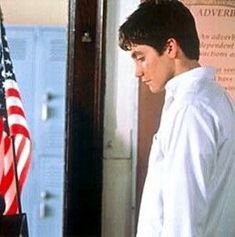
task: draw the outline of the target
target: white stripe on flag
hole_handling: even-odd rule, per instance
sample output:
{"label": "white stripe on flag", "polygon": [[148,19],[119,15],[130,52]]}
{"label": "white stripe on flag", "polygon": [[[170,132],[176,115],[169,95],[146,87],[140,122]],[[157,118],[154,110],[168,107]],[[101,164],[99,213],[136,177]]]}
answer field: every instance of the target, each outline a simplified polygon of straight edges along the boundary
{"label": "white stripe on flag", "polygon": [[6,90],[10,88],[13,88],[17,90],[18,92],[19,90],[19,89],[18,85],[16,81],[11,79],[7,79],[4,83],[4,86]]}
{"label": "white stripe on flag", "polygon": [[25,165],[28,160],[30,152],[30,144],[31,146],[29,139],[28,139],[21,135],[17,135],[15,140],[16,142],[15,141],[16,147],[16,151],[18,151],[19,145],[19,140],[25,139],[25,144],[20,157],[18,161],[17,168],[18,175],[19,177]]}
{"label": "white stripe on flag", "polygon": [[12,106],[17,106],[21,108],[22,109],[23,107],[22,102],[20,98],[13,96],[9,96],[11,97],[7,97],[6,100],[7,109],[8,109]]}
{"label": "white stripe on flag", "polygon": [[13,115],[9,115],[8,118],[8,122],[10,126],[14,124],[18,124],[25,127],[27,130],[28,128],[27,123],[24,117],[21,116],[16,114],[11,114]]}

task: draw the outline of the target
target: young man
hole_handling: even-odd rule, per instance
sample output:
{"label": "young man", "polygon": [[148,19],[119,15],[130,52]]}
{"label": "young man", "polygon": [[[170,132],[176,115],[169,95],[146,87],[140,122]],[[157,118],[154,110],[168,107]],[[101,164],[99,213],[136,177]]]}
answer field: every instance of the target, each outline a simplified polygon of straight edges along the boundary
{"label": "young man", "polygon": [[119,43],[121,48],[130,51],[136,67],[136,76],[143,82],[147,84],[153,93],[166,90],[165,102],[162,113],[161,122],[158,132],[154,136],[149,159],[148,170],[142,197],[138,224],[137,237],[223,237],[235,237],[235,111],[233,102],[226,93],[215,81],[215,70],[208,67],[201,67],[198,62],[199,58],[199,41],[193,17],[190,12],[180,1],[163,1],[157,4],[153,1],[142,3],[120,28],[119,35]]}

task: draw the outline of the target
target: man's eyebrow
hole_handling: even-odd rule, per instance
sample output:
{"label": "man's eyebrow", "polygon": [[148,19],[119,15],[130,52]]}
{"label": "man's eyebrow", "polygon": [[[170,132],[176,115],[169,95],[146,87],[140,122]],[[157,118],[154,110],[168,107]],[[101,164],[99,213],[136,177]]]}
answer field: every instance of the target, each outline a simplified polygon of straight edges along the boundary
{"label": "man's eyebrow", "polygon": [[135,59],[139,56],[144,54],[140,51],[134,51],[135,52],[132,52],[131,56],[134,60]]}

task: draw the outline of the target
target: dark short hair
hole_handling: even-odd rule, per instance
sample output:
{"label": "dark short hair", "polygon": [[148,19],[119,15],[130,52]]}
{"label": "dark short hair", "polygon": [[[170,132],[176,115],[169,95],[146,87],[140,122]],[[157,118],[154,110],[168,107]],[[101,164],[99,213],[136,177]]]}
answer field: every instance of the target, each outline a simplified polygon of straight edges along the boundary
{"label": "dark short hair", "polygon": [[121,26],[119,29],[119,46],[125,50],[131,50],[131,47],[136,44],[144,44],[152,47],[161,55],[165,49],[168,38],[174,38],[177,42],[188,59],[199,59],[199,40],[194,19],[194,18],[188,8],[178,1],[162,1],[157,4],[154,0],[150,0],[140,4],[137,10],[133,12]]}

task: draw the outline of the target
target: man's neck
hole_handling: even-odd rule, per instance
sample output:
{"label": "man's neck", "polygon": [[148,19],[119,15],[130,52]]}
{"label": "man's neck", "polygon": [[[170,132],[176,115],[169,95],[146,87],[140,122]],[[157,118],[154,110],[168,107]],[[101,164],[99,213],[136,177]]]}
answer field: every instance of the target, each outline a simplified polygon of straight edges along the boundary
{"label": "man's neck", "polygon": [[175,63],[175,76],[183,73],[187,71],[191,70],[195,68],[200,67],[200,65],[198,61],[196,60],[192,60],[184,58],[184,60],[176,60]]}

